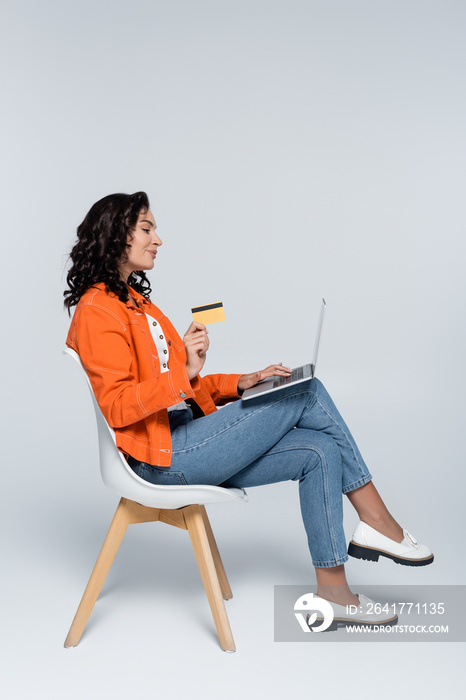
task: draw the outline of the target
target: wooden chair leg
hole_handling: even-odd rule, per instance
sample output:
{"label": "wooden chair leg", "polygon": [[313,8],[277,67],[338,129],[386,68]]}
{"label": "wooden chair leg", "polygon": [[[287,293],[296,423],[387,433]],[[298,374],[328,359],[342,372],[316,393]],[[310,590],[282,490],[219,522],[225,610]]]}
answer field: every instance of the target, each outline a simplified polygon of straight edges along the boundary
{"label": "wooden chair leg", "polygon": [[232,594],[206,511],[204,506],[194,505],[173,511],[145,507],[122,497],[118,506],[92,573],[65,641],[65,647],[76,646],[79,642],[122,540],[129,524],[159,520],[178,527],[187,528],[189,533],[216,627],[222,649],[226,651],[235,651],[235,646],[223,599],[231,598]]}
{"label": "wooden chair leg", "polygon": [[184,508],[184,516],[208,599],[222,650],[232,652],[236,650],[223,598],[216,567],[213,556],[201,509],[197,504]]}
{"label": "wooden chair leg", "polygon": [[131,516],[126,499],[121,499],[116,511],[99,555],[73,621],[64,644],[65,647],[76,646],[79,642],[89,618],[125,533],[128,525],[131,521]]}
{"label": "wooden chair leg", "polygon": [[222,592],[223,599],[227,600],[231,599],[233,596],[231,589],[223,564],[216,542],[210,523],[205,507],[201,506],[201,511],[213,558]]}

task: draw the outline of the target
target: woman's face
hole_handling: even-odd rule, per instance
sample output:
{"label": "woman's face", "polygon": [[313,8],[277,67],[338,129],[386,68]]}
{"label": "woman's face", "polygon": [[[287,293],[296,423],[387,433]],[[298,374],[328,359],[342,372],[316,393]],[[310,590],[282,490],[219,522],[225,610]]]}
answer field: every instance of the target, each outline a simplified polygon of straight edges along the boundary
{"label": "woman's face", "polygon": [[135,228],[128,237],[127,259],[120,267],[120,273],[125,282],[133,271],[138,271],[149,270],[153,268],[158,247],[162,245],[162,241],[158,236],[156,232],[156,224],[153,216],[150,210],[142,210],[139,215],[137,223]]}

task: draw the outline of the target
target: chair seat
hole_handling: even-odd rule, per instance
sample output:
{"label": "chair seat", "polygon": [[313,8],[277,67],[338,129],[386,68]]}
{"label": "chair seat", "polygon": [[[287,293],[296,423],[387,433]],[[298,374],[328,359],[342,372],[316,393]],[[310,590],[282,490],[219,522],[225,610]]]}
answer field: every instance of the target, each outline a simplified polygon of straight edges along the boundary
{"label": "chair seat", "polygon": [[123,479],[120,474],[118,479],[104,479],[105,485],[119,495],[145,506],[166,509],[177,509],[189,505],[200,504],[204,505],[212,503],[224,502],[247,501],[248,497],[244,489],[234,488],[225,488],[217,486],[201,485],[159,486],[143,480],[130,469],[129,465],[125,464],[125,468],[131,472],[128,480]]}

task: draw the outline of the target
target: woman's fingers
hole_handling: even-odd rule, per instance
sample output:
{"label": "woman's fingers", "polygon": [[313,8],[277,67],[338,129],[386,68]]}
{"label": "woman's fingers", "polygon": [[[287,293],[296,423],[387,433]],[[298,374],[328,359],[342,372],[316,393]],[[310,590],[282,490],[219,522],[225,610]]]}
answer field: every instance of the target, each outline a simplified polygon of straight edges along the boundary
{"label": "woman's fingers", "polygon": [[285,366],[281,363],[277,364],[271,365],[266,368],[260,372],[262,379],[272,376],[289,376],[292,372],[291,368]]}
{"label": "woman's fingers", "polygon": [[209,347],[209,340],[207,336],[204,332],[198,332],[191,336],[185,337],[184,344],[186,348],[191,347],[195,345],[203,344]]}
{"label": "woman's fingers", "polygon": [[209,347],[208,331],[203,324],[193,321],[187,331],[183,339],[187,355],[197,355],[201,357],[205,356]]}
{"label": "woman's fingers", "polygon": [[280,363],[269,366],[263,370],[244,375],[241,376],[238,382],[238,389],[242,391],[253,386],[264,379],[274,376],[289,376],[292,371],[289,367],[284,366]]}
{"label": "woman's fingers", "polygon": [[186,332],[184,337],[185,337],[190,334],[192,334],[198,331],[204,331],[208,333],[206,326],[198,322],[194,321],[193,321]]}
{"label": "woman's fingers", "polygon": [[188,329],[183,338],[183,342],[187,351],[191,347],[195,344],[202,342],[206,344],[207,349],[209,345],[208,335],[208,331],[204,325],[198,322],[193,321],[190,325]]}
{"label": "woman's fingers", "polygon": [[205,354],[209,347],[209,343],[202,340],[199,340],[185,346],[187,354]]}
{"label": "woman's fingers", "polygon": [[196,342],[201,339],[207,341],[208,339],[207,333],[204,331],[197,331],[196,333],[190,334],[185,335],[184,339],[183,339],[185,344],[188,343]]}

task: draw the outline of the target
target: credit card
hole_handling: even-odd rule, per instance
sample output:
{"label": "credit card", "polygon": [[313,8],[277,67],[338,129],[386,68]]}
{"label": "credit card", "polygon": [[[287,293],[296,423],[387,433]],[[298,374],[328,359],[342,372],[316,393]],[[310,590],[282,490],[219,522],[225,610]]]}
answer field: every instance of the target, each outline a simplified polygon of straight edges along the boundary
{"label": "credit card", "polygon": [[217,303],[195,307],[191,309],[194,320],[206,325],[207,324],[223,321],[225,320],[225,315],[222,301]]}

